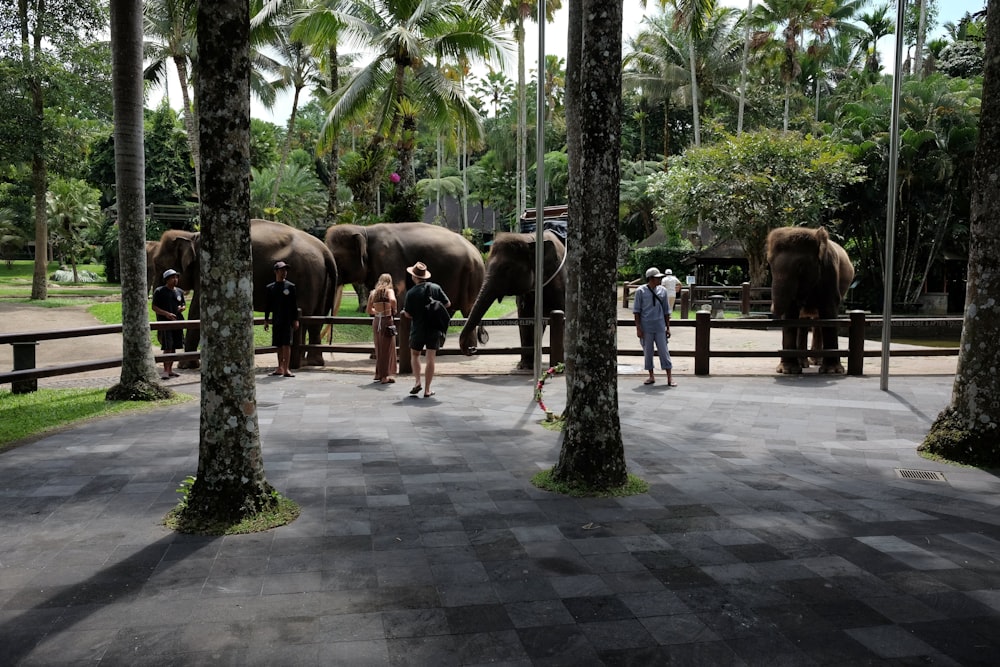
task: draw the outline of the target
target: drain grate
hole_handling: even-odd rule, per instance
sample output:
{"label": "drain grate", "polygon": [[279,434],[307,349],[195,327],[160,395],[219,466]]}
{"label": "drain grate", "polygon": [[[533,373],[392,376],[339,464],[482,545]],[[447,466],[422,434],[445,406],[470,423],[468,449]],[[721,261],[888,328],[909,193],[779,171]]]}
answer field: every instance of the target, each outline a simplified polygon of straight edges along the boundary
{"label": "drain grate", "polygon": [[940,472],[931,471],[908,469],[894,469],[898,477],[904,479],[911,479],[931,481],[946,481],[945,477]]}

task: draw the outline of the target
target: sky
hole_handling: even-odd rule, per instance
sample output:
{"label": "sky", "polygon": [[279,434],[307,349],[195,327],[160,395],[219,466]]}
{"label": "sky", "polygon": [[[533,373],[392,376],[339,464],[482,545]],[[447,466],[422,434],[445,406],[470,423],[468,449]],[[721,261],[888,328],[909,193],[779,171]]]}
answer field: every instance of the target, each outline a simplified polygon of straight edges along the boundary
{"label": "sky", "polygon": [[[979,11],[985,7],[987,0],[938,0],[939,15],[937,25],[928,32],[932,39],[945,34],[942,25],[946,22],[957,22],[965,13]],[[568,0],[562,0],[563,8],[556,13],[554,21],[545,26],[545,52],[565,58],[567,28]],[[280,93],[272,110],[268,110],[255,99],[251,99],[251,116],[285,126],[291,110],[292,92]],[[639,3],[634,0],[625,0],[623,34],[625,39],[635,35],[640,30],[644,11]],[[527,68],[528,72],[537,69],[539,41],[536,23],[526,22],[527,37],[525,47]],[[894,52],[895,46],[893,36],[888,36],[879,42],[883,65],[890,71],[894,68],[895,58]],[[171,71],[170,87],[171,105],[175,108],[180,108],[180,97],[177,85],[176,74]],[[505,70],[508,76],[514,81],[517,77],[516,48],[512,48]],[[723,5],[746,9],[747,0],[720,0]],[[154,90],[147,101],[147,106],[154,107],[162,96],[162,90]],[[656,2],[651,0],[647,3],[649,13],[655,13]],[[876,3],[870,2],[866,12]],[[305,104],[304,98],[299,104]]]}

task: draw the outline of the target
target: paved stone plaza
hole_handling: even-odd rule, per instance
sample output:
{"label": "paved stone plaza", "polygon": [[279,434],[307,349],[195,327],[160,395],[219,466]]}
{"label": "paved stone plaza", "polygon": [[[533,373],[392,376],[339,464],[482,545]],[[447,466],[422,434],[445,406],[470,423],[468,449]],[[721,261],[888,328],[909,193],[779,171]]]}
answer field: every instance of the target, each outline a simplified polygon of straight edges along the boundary
{"label": "paved stone plaza", "polygon": [[[890,378],[890,392],[880,391],[878,377],[677,377],[680,387],[642,386],[640,376],[621,376],[620,411],[629,469],[652,484],[649,494],[617,499],[571,499],[537,490],[528,479],[557,460],[560,434],[543,429],[528,375],[445,375],[435,380],[435,398],[410,398],[406,376],[393,385],[374,385],[368,375],[305,370],[293,378],[257,379],[263,449],[269,482],[301,504],[302,516],[289,526],[254,535],[218,538],[177,535],[158,524],[177,499],[178,482],[197,471],[198,402],[80,425],[0,454],[0,665],[755,665],[990,665],[1000,663],[1000,482],[987,472],[932,463],[918,457],[914,449],[951,393],[948,376]],[[557,412],[564,406],[562,378],[546,384],[546,400]],[[898,469],[943,473],[943,481],[901,478]],[[177,388],[197,394],[198,382],[182,382]]]}

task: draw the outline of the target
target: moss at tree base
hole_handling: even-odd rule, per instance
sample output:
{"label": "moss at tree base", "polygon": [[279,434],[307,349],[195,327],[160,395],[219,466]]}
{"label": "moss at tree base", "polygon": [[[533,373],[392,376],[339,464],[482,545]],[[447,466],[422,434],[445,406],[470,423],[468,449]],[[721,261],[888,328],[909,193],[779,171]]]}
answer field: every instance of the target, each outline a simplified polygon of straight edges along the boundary
{"label": "moss at tree base", "polygon": [[949,407],[940,414],[932,425],[922,444],[918,448],[919,452],[939,457],[952,462],[984,468],[1000,468],[1000,439],[995,425],[977,425],[974,430],[969,428],[967,422],[958,415],[953,408]]}
{"label": "moss at tree base", "polygon": [[621,486],[610,488],[598,488],[581,483],[569,483],[557,480],[552,469],[537,473],[530,481],[536,487],[552,492],[575,497],[621,497],[635,495],[648,492],[649,484],[635,475],[627,474],[627,481]]}
{"label": "moss at tree base", "polygon": [[167,527],[182,533],[205,535],[230,535],[260,532],[291,523],[298,517],[301,511],[297,503],[273,490],[270,506],[255,512],[249,513],[239,518],[223,519],[210,512],[197,512],[183,502],[169,512],[163,522]]}
{"label": "moss at tree base", "polygon": [[152,382],[138,382],[140,383],[126,385],[121,383],[116,384],[108,389],[105,398],[109,401],[141,401],[150,402],[168,399],[174,397],[174,392],[168,388]]}

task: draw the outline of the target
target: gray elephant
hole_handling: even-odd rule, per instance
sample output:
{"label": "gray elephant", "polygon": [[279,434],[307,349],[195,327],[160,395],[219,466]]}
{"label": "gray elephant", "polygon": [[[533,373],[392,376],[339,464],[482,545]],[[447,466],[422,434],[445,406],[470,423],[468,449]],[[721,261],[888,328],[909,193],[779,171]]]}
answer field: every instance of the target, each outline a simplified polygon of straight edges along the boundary
{"label": "gray elephant", "polygon": [[159,241],[145,241],[146,256],[147,278],[147,294],[152,291],[156,283],[155,256],[159,247]]}
{"label": "gray elephant", "polygon": [[[253,263],[253,308],[259,312],[265,309],[265,286],[274,281],[273,263],[280,260],[290,265],[289,278],[297,287],[298,304],[304,316],[322,316],[330,313],[338,284],[338,273],[335,259],[323,242],[308,233],[280,223],[255,218],[250,224],[250,233]],[[189,319],[200,319],[199,294],[199,233],[171,230],[163,234],[154,260],[157,284],[162,283],[162,272],[170,267],[181,272],[180,288],[195,291],[190,301]],[[311,323],[306,329],[309,345],[320,345],[320,325]],[[197,349],[200,336],[198,330],[190,330],[185,339],[185,352]],[[322,353],[310,350],[305,359],[305,365],[324,366]],[[293,365],[297,367],[299,360],[293,360]]]}
{"label": "gray elephant", "polygon": [[[465,344],[467,340],[472,340],[474,331],[491,305],[507,296],[515,296],[519,318],[533,318],[535,306],[535,260],[536,237],[535,233],[501,233],[496,236],[487,260],[485,280],[463,330],[461,339],[463,354],[474,354],[474,346]],[[552,231],[544,231],[543,313],[547,318],[553,310],[565,311],[565,290],[567,278],[565,265],[566,249],[559,237]],[[529,325],[519,325],[521,346],[527,348],[534,348],[534,325]],[[524,351],[518,364],[518,369],[530,369],[533,365],[533,353]]]}
{"label": "gray elephant", "polygon": [[[842,300],[853,279],[854,270],[849,257],[844,249],[830,238],[825,228],[812,229],[796,227],[772,229],[767,238],[767,260],[770,266],[772,278],[772,315],[778,319],[808,318],[831,319],[837,317]],[[800,327],[783,327],[782,350],[805,350],[809,329]],[[814,335],[813,348],[818,352],[837,349],[838,337],[836,327],[817,327],[822,337]],[[778,373],[801,374],[804,357],[782,357],[776,369]],[[823,356],[819,363],[819,373],[845,373],[844,368],[838,356]]]}
{"label": "gray elephant", "polygon": [[[400,304],[413,281],[406,272],[407,267],[421,261],[427,265],[432,275],[432,280],[440,285],[450,299],[452,315],[459,310],[465,316],[469,315],[484,280],[485,267],[480,251],[460,234],[439,226],[423,223],[380,223],[368,226],[348,224],[334,225],[327,230],[325,241],[335,257],[340,274],[341,284],[362,283],[369,291],[382,273],[391,274]],[[475,344],[473,331],[468,344]]]}

